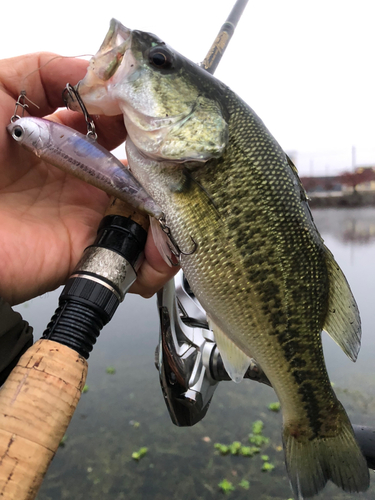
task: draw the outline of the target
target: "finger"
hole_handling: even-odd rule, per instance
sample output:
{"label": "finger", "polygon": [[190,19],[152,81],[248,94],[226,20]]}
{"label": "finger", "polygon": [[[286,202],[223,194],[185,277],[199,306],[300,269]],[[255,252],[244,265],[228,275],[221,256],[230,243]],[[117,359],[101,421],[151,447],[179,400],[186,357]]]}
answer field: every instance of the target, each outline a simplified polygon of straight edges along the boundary
{"label": "finger", "polygon": [[[76,84],[86,73],[88,62],[81,59],[67,58],[51,53],[42,52],[0,61],[0,83],[9,95],[9,99],[2,101],[8,108],[3,112],[2,119],[6,125],[13,113],[15,103],[22,90],[26,90],[26,96],[34,102],[40,109],[29,103],[28,114],[40,117],[51,114],[58,107],[64,106],[62,98],[62,93],[67,83]],[[122,116],[110,117],[101,116],[94,119],[98,135],[98,142],[111,151],[125,140],[126,134]],[[86,133],[86,125],[83,116],[79,113],[73,113],[67,110],[59,112],[59,121],[83,133]]]}
{"label": "finger", "polygon": [[62,92],[67,83],[75,84],[84,77],[89,62],[81,59],[67,58],[52,53],[40,52],[1,61],[0,62],[0,84],[9,95],[16,100],[22,90],[26,91],[27,96],[40,107],[38,109],[30,104],[29,111],[33,116],[44,116],[53,112],[59,107],[64,106],[62,96]]}
{"label": "finger", "polygon": [[[39,108],[29,103],[25,115],[43,116],[52,113],[58,106],[63,106],[62,95],[62,90],[69,80],[74,83],[84,76],[87,66],[87,61],[77,59],[65,58],[54,59],[55,54],[47,53],[36,53],[0,61],[0,143],[5,145],[4,156],[13,157],[15,149],[20,160],[24,152],[18,151],[22,148],[16,148],[14,141],[10,141],[5,127],[9,124],[10,119],[13,115],[15,108],[15,103],[22,90],[26,91],[27,97],[37,104]],[[16,114],[23,114],[19,107]],[[50,64],[40,69],[49,60]]]}
{"label": "finger", "polygon": [[[126,131],[122,115],[110,117],[102,116],[93,116],[93,118],[98,136],[98,142],[104,147],[109,150],[111,150],[123,143],[126,138]],[[82,114],[68,110],[62,110],[44,118],[54,121],[57,121],[82,133],[82,134],[86,134],[87,130],[87,126],[84,118]]]}
{"label": "finger", "polygon": [[138,294],[148,299],[164,286],[164,284],[172,278],[179,271],[180,267],[176,266],[169,267],[162,258],[156,247],[152,237],[151,231],[149,230],[148,236],[145,248],[145,259],[137,274],[137,279],[128,292]]}

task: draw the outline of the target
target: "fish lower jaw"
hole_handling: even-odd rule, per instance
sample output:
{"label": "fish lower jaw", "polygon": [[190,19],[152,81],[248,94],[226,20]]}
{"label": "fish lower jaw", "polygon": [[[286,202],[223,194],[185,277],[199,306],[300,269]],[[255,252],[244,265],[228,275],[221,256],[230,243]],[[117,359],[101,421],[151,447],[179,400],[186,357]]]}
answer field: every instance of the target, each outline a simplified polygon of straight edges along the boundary
{"label": "fish lower jaw", "polygon": [[[122,113],[118,104],[111,96],[106,87],[102,86],[96,87],[88,86],[82,81],[78,86],[78,90],[81,98],[88,112],[93,115],[117,116]],[[68,104],[69,109],[81,111],[81,109],[78,104],[74,101]]]}
{"label": "fish lower jaw", "polygon": [[83,100],[88,112],[93,115],[116,116],[122,113],[118,106],[116,102],[112,101],[112,99],[105,99],[97,98],[99,99],[85,100],[83,97]]}
{"label": "fish lower jaw", "polygon": [[128,137],[126,141],[126,148],[128,152],[128,157],[130,168],[132,168],[131,162],[130,158],[132,153],[138,160],[138,162],[140,158],[144,164],[148,164],[150,166],[156,166],[160,167],[161,163],[165,164],[169,167],[172,167],[181,163],[181,162],[175,160],[167,159],[163,158],[160,154],[158,149],[154,149],[148,148],[142,143],[138,142],[136,135],[134,135],[134,131],[130,131],[127,129],[128,133]]}
{"label": "fish lower jaw", "polygon": [[[155,115],[155,110],[151,109],[142,111],[134,107],[130,104],[121,100],[119,95],[117,99],[120,103],[120,107],[125,121],[130,128],[134,128],[138,130],[138,133],[155,133],[159,131],[165,130],[164,137],[168,131],[169,128],[181,120],[181,116],[159,116]],[[114,100],[117,96],[114,93]]]}

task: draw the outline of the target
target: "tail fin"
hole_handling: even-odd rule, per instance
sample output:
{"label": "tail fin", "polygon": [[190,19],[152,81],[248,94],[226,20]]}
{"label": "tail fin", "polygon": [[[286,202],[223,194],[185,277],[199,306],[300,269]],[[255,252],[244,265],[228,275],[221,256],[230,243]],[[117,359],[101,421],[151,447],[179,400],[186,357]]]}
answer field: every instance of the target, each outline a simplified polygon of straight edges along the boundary
{"label": "tail fin", "polygon": [[[335,484],[347,492],[363,492],[369,487],[369,473],[366,461],[361,452],[356,440],[349,419],[342,408],[343,417],[341,423],[341,428],[334,437],[317,437],[310,440],[298,438],[290,433],[291,425],[286,426],[283,431],[283,436],[286,464],[289,477],[295,496],[299,500],[310,498],[323,489],[328,480],[332,480]],[[299,427],[293,425],[294,431]]]}

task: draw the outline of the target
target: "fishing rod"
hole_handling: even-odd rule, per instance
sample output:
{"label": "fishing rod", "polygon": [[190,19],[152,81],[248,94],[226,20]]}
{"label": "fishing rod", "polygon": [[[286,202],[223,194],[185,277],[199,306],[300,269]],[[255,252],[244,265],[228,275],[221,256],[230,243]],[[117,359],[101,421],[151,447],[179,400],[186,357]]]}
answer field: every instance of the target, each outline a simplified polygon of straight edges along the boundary
{"label": "fishing rod", "polygon": [[248,0],[237,0],[225,23],[222,26],[215,40],[202,63],[201,64],[202,68],[213,75],[231,39],[239,21],[248,2]]}
{"label": "fishing rod", "polygon": [[[34,499],[76,408],[86,379],[88,366],[87,360],[103,326],[109,322],[136,276],[136,270],[143,253],[149,223],[147,217],[138,213],[126,203],[113,199],[107,212],[99,227],[97,237],[93,245],[87,248],[60,295],[58,307],[40,340],[27,350],[11,373],[0,391],[0,489],[3,497],[9,500],[30,500]],[[244,7],[237,9],[236,5],[223,28],[229,39]],[[207,63],[213,74],[217,58],[221,58],[223,51],[219,41],[223,39],[218,36],[215,42],[218,48]],[[235,4],[240,6],[246,2],[239,0]]]}

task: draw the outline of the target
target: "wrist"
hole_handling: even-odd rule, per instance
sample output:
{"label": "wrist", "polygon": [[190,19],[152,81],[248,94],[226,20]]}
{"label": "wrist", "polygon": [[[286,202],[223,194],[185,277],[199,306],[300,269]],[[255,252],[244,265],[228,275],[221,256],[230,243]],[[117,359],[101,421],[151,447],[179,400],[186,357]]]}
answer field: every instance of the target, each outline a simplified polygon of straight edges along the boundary
{"label": "wrist", "polygon": [[2,385],[11,371],[17,363],[22,354],[31,346],[33,342],[32,327],[24,320],[20,314],[12,310],[11,306],[0,296],[0,385]]}

